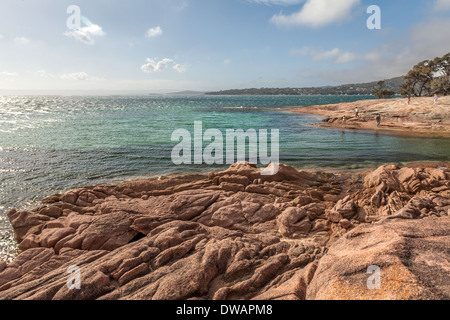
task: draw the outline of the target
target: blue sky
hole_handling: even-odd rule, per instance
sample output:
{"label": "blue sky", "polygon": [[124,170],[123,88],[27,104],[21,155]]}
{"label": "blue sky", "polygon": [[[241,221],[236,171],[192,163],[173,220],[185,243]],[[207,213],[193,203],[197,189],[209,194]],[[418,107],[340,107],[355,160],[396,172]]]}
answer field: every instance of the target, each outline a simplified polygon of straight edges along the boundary
{"label": "blue sky", "polygon": [[[167,92],[181,90],[212,90],[257,87],[307,87],[371,81],[403,75],[417,62],[450,52],[447,30],[450,30],[450,0],[183,0],[78,1],[74,0],[2,0],[0,4],[0,90],[71,90]],[[370,5],[378,5],[381,10],[381,30],[368,30],[366,22],[370,15],[366,11]],[[80,9],[81,24],[76,26],[76,16],[66,12],[72,4]]]}

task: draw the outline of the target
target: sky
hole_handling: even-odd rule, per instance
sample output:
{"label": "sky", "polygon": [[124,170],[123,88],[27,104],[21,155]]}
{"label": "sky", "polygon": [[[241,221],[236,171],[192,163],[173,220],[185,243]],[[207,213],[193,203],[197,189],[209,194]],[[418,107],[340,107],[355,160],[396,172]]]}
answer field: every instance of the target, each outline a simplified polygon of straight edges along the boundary
{"label": "sky", "polygon": [[[450,0],[194,0],[130,0],[126,1],[98,0],[0,0],[0,91],[49,91],[86,90],[94,92],[168,92],[184,90],[209,91],[231,89],[274,87],[311,87],[374,81],[405,75],[417,62],[450,53],[448,34],[450,27]],[[380,14],[374,17],[375,12],[367,9],[374,5],[378,6]],[[371,24],[380,21],[379,29],[368,28],[368,19]]]}

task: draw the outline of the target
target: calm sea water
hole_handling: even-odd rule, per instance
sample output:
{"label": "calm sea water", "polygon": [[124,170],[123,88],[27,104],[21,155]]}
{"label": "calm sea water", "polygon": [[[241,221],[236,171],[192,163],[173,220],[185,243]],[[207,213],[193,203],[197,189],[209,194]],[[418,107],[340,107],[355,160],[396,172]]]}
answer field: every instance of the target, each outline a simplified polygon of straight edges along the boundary
{"label": "calm sea water", "polygon": [[171,141],[172,131],[183,128],[193,132],[194,121],[202,121],[204,129],[216,128],[225,133],[225,129],[280,129],[280,162],[299,168],[321,167],[354,169],[374,166],[390,162],[400,163],[419,160],[450,161],[450,139],[405,138],[364,132],[347,132],[311,127],[311,123],[321,121],[317,117],[290,113],[282,110],[286,107],[325,104],[366,99],[372,97],[332,96],[153,96],[66,97],[56,96],[34,97],[0,97],[0,255],[11,242],[11,228],[5,214],[9,209],[29,206],[43,197],[85,185],[116,182],[125,179],[146,176],[158,176],[167,174],[216,170],[222,170],[228,166],[186,166],[175,166],[171,160],[171,152],[176,143]]}

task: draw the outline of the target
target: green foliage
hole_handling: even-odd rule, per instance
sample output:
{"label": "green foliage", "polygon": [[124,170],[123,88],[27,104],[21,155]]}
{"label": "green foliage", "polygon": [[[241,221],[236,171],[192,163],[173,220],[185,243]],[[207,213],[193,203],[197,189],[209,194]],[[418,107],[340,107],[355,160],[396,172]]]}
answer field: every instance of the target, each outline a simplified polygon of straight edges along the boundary
{"label": "green foliage", "polygon": [[379,99],[385,99],[390,98],[395,95],[395,92],[391,90],[384,88],[386,84],[386,82],[384,81],[380,81],[377,83],[378,87],[374,93],[375,96]]}
{"label": "green foliage", "polygon": [[438,57],[432,60],[424,60],[413,67],[404,78],[405,82],[399,86],[402,89],[401,94],[411,96],[415,96],[419,97],[424,96],[431,96],[435,93],[439,93],[445,95],[450,93],[450,83],[449,79],[450,75],[450,53],[448,53],[442,57]]}
{"label": "green foliage", "polygon": [[[368,82],[370,83],[350,84],[335,86],[304,88],[260,88],[238,89],[225,90],[216,92],[208,92],[207,95],[372,95],[376,90],[378,82]],[[403,77],[397,77],[389,80],[385,80],[385,87],[396,94],[400,94],[399,85],[404,82]]]}
{"label": "green foliage", "polygon": [[392,98],[395,94],[396,93],[391,90],[384,89],[377,91],[374,95],[379,99],[385,99]]}
{"label": "green foliage", "polygon": [[442,77],[435,78],[431,83],[431,88],[432,92],[438,93],[442,95],[449,95],[450,93],[450,76],[440,76]]}

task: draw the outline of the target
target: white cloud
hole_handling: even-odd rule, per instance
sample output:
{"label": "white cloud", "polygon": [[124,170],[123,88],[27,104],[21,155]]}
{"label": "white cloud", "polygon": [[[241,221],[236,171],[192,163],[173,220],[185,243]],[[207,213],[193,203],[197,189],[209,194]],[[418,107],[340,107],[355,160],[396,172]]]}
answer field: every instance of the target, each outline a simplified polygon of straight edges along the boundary
{"label": "white cloud", "polygon": [[14,43],[20,45],[26,45],[30,43],[32,41],[28,38],[24,37],[15,37],[14,39]]}
{"label": "white cloud", "polygon": [[[324,69],[314,68],[316,69],[303,70],[309,72],[317,83],[339,84],[348,83],[359,83],[387,79],[404,75],[416,64],[426,59],[432,59],[443,56],[450,51],[447,40],[448,36],[443,30],[450,30],[450,20],[446,19],[434,19],[417,24],[405,35],[373,48],[357,59],[358,66],[350,65],[344,70],[336,70],[328,68]],[[300,48],[302,49],[292,50],[290,54],[305,55],[312,49],[306,48]]]}
{"label": "white cloud", "polygon": [[414,53],[412,57],[418,62],[422,59],[431,59],[437,56],[442,56],[450,51],[448,44],[448,36],[447,32],[443,32],[443,30],[450,30],[450,20],[446,19],[434,19],[427,22],[421,23],[414,27],[410,34],[409,46]]}
{"label": "white cloud", "polygon": [[450,8],[450,0],[436,0],[434,7],[434,9],[438,11],[442,11],[449,10]]}
{"label": "white cloud", "polygon": [[60,78],[66,80],[85,81],[99,81],[104,79],[102,79],[97,77],[91,76],[85,72],[78,72],[74,73],[67,73],[60,75]]}
{"label": "white cloud", "polygon": [[151,73],[161,71],[166,69],[172,64],[173,64],[172,68],[177,71],[177,72],[182,73],[187,71],[187,67],[183,65],[175,63],[173,59],[165,58],[159,61],[155,61],[157,60],[151,58],[147,58],[146,61],[147,63],[141,66],[141,70],[145,73]]}
{"label": "white cloud", "polygon": [[404,74],[417,63],[426,59],[432,59],[439,56],[442,56],[450,51],[448,44],[448,35],[441,31],[450,29],[450,21],[446,19],[434,19],[429,21],[420,23],[415,26],[411,29],[409,34],[404,38],[395,40],[374,48],[365,54],[364,60],[374,66],[378,70],[382,70],[390,73],[395,72],[398,74]]}
{"label": "white cloud", "polygon": [[223,63],[223,64],[227,65],[231,64],[231,59],[228,59],[228,58],[224,60]]}
{"label": "white cloud", "polygon": [[160,36],[163,34],[163,31],[161,27],[160,26],[156,26],[158,27],[150,28],[146,33],[146,37],[151,38],[155,37]]}
{"label": "white cloud", "polygon": [[341,63],[347,63],[352,62],[356,60],[357,60],[357,56],[350,52],[339,52],[336,58],[335,62],[340,64]]}
{"label": "white cloud", "polygon": [[37,71],[34,73],[40,77],[45,78],[55,77],[54,76],[46,72],[48,71],[42,69]]}
{"label": "white cloud", "polygon": [[165,58],[159,61],[155,61],[154,59],[148,58],[146,60],[147,63],[142,66],[141,65],[141,70],[146,73],[150,73],[154,72],[161,71],[167,68],[170,63],[173,63],[173,59]]}
{"label": "white cloud", "polygon": [[187,71],[187,67],[185,65],[175,64],[173,67],[173,69],[180,73],[183,73]]}
{"label": "white cloud", "polygon": [[281,13],[272,17],[271,22],[279,26],[301,26],[320,27],[343,20],[349,16],[353,7],[361,2],[358,0],[306,0],[306,1],[301,10],[290,15],[285,15]]}
{"label": "white cloud", "polygon": [[5,71],[0,71],[0,76],[13,77],[15,77],[19,75],[18,73]]}
{"label": "white cloud", "polygon": [[88,79],[89,75],[85,72],[80,72],[76,73],[68,73],[60,75],[61,79],[70,80],[75,80],[84,81]]}
{"label": "white cloud", "polygon": [[256,3],[261,4],[272,5],[270,4],[279,5],[292,5],[301,3],[305,1],[306,0],[248,0],[248,2]]}
{"label": "white cloud", "polygon": [[92,23],[87,26],[65,32],[64,35],[75,39],[81,42],[86,44],[91,45],[95,44],[95,40],[92,38],[95,36],[104,36],[105,32],[103,31],[101,26]]}
{"label": "white cloud", "polygon": [[290,54],[294,56],[311,56],[312,60],[317,61],[333,60],[337,64],[353,62],[353,61],[357,60],[357,56],[353,53],[336,48],[327,51],[323,50],[312,49],[308,47],[304,47],[299,49],[294,49],[290,51]]}
{"label": "white cloud", "polygon": [[3,39],[4,37],[1,33],[0,35],[0,39]]}
{"label": "white cloud", "polygon": [[173,9],[177,12],[181,12],[189,6],[189,4],[187,0],[182,0],[179,4],[174,6]]}

